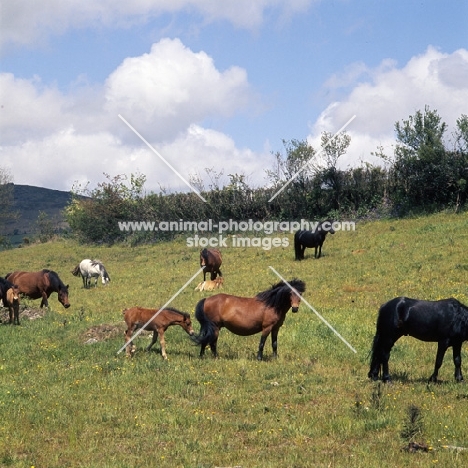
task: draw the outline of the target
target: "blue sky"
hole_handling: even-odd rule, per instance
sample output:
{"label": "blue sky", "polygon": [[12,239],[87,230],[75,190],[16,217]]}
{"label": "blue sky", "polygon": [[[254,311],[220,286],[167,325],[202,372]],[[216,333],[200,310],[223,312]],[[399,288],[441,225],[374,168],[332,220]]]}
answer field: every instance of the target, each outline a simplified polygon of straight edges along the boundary
{"label": "blue sky", "polygon": [[282,139],[308,140],[317,150],[321,131],[336,132],[352,115],[357,116],[347,129],[352,139],[348,153],[340,160],[343,167],[366,161],[380,163],[370,154],[380,145],[391,155],[394,142],[393,125],[427,106],[437,110],[452,132],[457,118],[468,113],[468,3],[460,1],[422,1],[215,0],[62,1],[34,2],[26,0],[2,2],[0,93],[0,166],[9,168],[15,183],[69,190],[77,183],[93,186],[104,180],[103,172],[112,175],[140,172],[147,176],[147,190],[186,190],[180,179],[117,117],[120,113],[139,133],[187,179],[197,176],[209,184],[206,168],[225,173],[221,180],[227,182],[229,173],[243,173],[254,187],[266,183],[265,170],[273,168],[272,152],[283,151]]}

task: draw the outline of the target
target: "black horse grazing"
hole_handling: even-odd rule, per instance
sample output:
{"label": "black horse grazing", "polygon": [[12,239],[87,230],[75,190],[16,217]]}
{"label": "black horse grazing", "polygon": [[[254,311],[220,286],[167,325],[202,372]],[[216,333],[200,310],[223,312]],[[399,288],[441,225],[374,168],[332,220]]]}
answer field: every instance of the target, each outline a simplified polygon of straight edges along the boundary
{"label": "black horse grazing", "polygon": [[382,380],[385,382],[390,380],[388,365],[391,350],[395,342],[403,335],[408,335],[423,341],[438,343],[434,372],[429,379],[430,382],[437,382],[438,371],[442,364],[446,350],[452,345],[453,351],[453,359],[455,367],[455,379],[459,382],[463,380],[461,368],[461,351],[462,343],[468,339],[468,308],[455,299],[451,298],[437,301],[427,301],[412,299],[404,297],[397,297],[382,305],[378,314],[376,330],[372,348],[370,370],[367,376],[374,380],[378,380],[380,369],[382,369]]}
{"label": "black horse grazing", "polygon": [[200,265],[203,269],[204,282],[206,279],[206,273],[210,272],[210,278],[213,282],[216,278],[218,274],[222,278],[222,272],[220,271],[220,267],[222,263],[222,259],[221,252],[217,249],[210,249],[204,248],[200,253]]}
{"label": "black horse grazing", "polygon": [[313,231],[302,230],[296,231],[294,238],[295,260],[303,260],[305,248],[315,248],[315,258],[320,258],[322,246],[328,233],[333,234],[335,233],[333,226],[333,220],[325,220],[327,221],[320,222]]}

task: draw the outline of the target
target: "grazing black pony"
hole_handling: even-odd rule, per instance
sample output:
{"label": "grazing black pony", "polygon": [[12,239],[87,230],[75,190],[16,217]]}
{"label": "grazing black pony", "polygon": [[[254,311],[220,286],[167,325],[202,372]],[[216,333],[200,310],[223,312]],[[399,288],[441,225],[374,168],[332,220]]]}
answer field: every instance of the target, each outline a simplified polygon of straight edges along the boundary
{"label": "grazing black pony", "polygon": [[378,314],[376,330],[372,348],[370,370],[367,376],[374,380],[378,380],[380,369],[382,369],[382,380],[385,382],[390,380],[388,365],[391,350],[394,344],[401,336],[408,335],[423,341],[438,343],[434,372],[429,379],[430,382],[437,382],[438,371],[442,364],[446,350],[452,345],[453,351],[453,359],[455,367],[455,379],[459,382],[463,380],[461,368],[461,351],[462,343],[468,339],[468,308],[455,299],[451,298],[437,301],[427,301],[412,299],[405,297],[397,297],[382,305]]}
{"label": "grazing black pony", "polygon": [[313,231],[302,230],[296,231],[294,238],[295,260],[303,260],[305,248],[315,248],[315,258],[320,258],[322,246],[328,233],[333,234],[335,233],[333,226],[333,220],[326,220],[319,223]]}

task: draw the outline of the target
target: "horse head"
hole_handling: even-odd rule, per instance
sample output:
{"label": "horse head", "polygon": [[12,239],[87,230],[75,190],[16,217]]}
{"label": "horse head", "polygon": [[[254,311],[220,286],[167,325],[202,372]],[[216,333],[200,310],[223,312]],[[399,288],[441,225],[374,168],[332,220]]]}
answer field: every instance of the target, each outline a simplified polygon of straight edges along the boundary
{"label": "horse head", "polygon": [[320,230],[326,233],[334,234],[335,232],[335,230],[333,228],[334,220],[332,219],[328,219],[320,223]]}
{"label": "horse head", "polygon": [[12,287],[8,289],[6,295],[8,303],[12,305],[14,304],[18,304],[19,302],[19,289],[17,285],[13,285]]}
{"label": "horse head", "polygon": [[68,297],[68,289],[69,285],[61,285],[58,290],[58,299],[61,304],[66,308],[70,308],[70,305]]}
{"label": "horse head", "polygon": [[208,258],[208,251],[205,247],[204,249],[200,251],[200,267],[204,268],[207,266]]}
{"label": "horse head", "polygon": [[192,326],[192,324],[191,319],[189,314],[184,314],[184,318],[182,323],[181,324],[182,328],[191,336],[195,336],[195,332]]}
{"label": "horse head", "polygon": [[302,294],[305,292],[306,287],[304,281],[294,279],[289,283],[292,288],[290,293],[291,309],[294,314],[298,312]]}

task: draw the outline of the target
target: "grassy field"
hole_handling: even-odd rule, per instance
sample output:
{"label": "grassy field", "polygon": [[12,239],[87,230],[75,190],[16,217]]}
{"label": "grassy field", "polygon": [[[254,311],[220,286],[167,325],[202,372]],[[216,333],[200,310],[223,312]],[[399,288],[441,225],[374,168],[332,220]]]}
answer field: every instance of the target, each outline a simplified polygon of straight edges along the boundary
{"label": "grassy field", "polygon": [[[138,350],[132,359],[116,353],[124,343],[122,309],[136,305],[156,307],[166,302],[198,270],[198,249],[186,247],[186,239],[150,246],[87,247],[65,240],[0,252],[1,275],[15,269],[30,270],[53,268],[70,287],[70,309],[64,310],[53,293],[45,315],[38,310],[39,301],[22,300],[21,327],[0,323],[0,466],[21,467],[252,467],[463,467],[468,465],[468,390],[466,383],[455,384],[450,350],[440,371],[441,384],[427,384],[435,360],[436,345],[405,337],[396,344],[389,363],[394,383],[385,385],[367,380],[368,362],[378,308],[383,302],[400,295],[432,300],[453,296],[468,305],[468,216],[443,214],[413,219],[357,223],[355,232],[338,232],[326,239],[321,260],[314,260],[312,250],[306,250],[306,261],[294,262],[291,234],[289,248],[223,248],[224,292],[250,297],[278,282],[269,265],[286,278],[298,277],[307,283],[306,299],[358,352],[354,353],[303,303],[297,314],[289,313],[279,335],[278,360],[271,359],[271,341],[266,341],[264,362],[255,361],[259,336],[239,337],[222,330],[218,344],[219,359],[198,358],[198,350],[180,327],[171,327],[166,334],[168,361],[162,360],[157,344],[149,354],[143,350],[151,338],[145,333],[134,340]],[[111,277],[111,285],[84,290],[80,279],[72,276],[70,270],[85,257],[102,259]],[[400,435],[408,423],[408,408],[412,405],[419,407],[423,421],[414,440],[428,445],[430,451],[412,453],[402,450],[409,442]],[[170,304],[192,314],[198,300],[213,293],[193,291],[201,275]],[[468,379],[466,342],[462,354],[464,371]]]}

